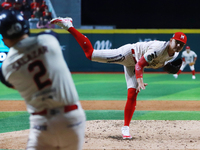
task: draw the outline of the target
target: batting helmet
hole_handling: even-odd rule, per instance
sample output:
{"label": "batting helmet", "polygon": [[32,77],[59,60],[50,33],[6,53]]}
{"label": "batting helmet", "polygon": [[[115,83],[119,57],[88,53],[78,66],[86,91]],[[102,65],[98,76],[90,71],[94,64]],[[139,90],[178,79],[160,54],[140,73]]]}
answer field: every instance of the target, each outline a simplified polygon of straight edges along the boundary
{"label": "batting helmet", "polygon": [[22,15],[18,12],[11,10],[5,10],[0,13],[0,33],[4,38],[13,39],[17,38],[25,34],[29,34],[29,25],[28,21],[24,19]]}

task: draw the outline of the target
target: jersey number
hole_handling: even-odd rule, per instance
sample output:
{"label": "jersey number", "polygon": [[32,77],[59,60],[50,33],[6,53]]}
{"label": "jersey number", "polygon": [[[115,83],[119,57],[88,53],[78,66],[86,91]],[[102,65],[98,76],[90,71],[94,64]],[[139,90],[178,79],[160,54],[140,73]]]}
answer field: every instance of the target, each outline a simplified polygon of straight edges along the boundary
{"label": "jersey number", "polygon": [[40,90],[47,86],[52,84],[51,80],[50,79],[44,80],[46,81],[41,81],[40,78],[46,74],[46,69],[44,65],[41,61],[37,60],[37,61],[32,62],[34,63],[29,64],[28,69],[31,73],[33,71],[35,67],[38,67],[39,68],[39,72],[36,73],[33,78],[34,78],[34,80],[39,90]]}

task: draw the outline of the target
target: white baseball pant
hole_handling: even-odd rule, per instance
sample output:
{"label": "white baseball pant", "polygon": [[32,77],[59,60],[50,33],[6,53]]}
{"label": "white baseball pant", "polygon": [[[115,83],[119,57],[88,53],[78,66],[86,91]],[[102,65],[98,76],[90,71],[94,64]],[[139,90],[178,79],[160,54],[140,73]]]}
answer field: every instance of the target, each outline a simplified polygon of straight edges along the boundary
{"label": "white baseball pant", "polygon": [[120,64],[124,66],[124,69],[125,77],[127,85],[127,89],[130,88],[137,88],[138,84],[135,75],[135,68],[136,60],[134,57],[132,49],[131,44],[128,44],[123,46],[116,49],[110,49],[98,50],[94,50],[92,56],[92,61],[106,63]]}
{"label": "white baseball pant", "polygon": [[74,150],[81,150],[83,145],[84,140],[85,124],[86,119],[84,111],[81,106],[79,102],[76,104],[78,105],[78,109],[74,110],[71,111],[66,113],[62,112],[62,108],[58,108],[54,109],[56,113],[56,111],[61,112],[54,115],[49,114],[44,116],[40,115],[31,115],[30,118],[30,128],[29,139],[27,145],[27,150],[69,150],[67,149]]}
{"label": "white baseball pant", "polygon": [[[186,62],[185,62],[183,62],[181,67],[180,70],[183,71],[187,64],[188,65],[190,64]],[[190,66],[189,66],[191,71],[195,70],[194,65]]]}

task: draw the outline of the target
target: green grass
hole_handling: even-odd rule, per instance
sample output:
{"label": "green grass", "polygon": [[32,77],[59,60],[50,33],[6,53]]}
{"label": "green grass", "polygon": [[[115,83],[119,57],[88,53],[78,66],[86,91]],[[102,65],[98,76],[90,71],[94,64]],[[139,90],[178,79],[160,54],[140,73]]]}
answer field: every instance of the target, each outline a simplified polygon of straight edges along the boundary
{"label": "green grass", "polygon": [[[198,111],[135,111],[135,112],[132,119],[135,120],[200,120],[200,112]],[[88,120],[123,120],[124,118],[124,111],[122,110],[93,110],[87,111],[86,109],[87,119]]]}
{"label": "green grass", "polygon": [[[181,74],[176,80],[172,75],[166,74],[144,74],[144,82],[148,83],[146,90],[142,90],[138,95],[138,100],[187,100],[200,100],[200,74],[196,74],[196,80],[191,80],[191,74]],[[126,100],[127,95],[127,91],[125,79],[123,73],[119,74],[72,74],[73,79],[79,95],[80,100]],[[135,111],[132,119],[135,120],[200,120],[200,111]],[[24,130],[29,128],[29,116],[28,112],[24,111],[16,112],[0,112],[0,133],[16,131]],[[124,110],[85,110],[86,115],[88,120],[124,120]],[[7,88],[7,87],[0,83],[0,100],[23,100],[19,93],[15,90]]]}
{"label": "green grass", "polygon": [[[149,84],[144,91],[143,89],[138,95],[138,100],[200,100],[200,93],[199,95],[200,87],[200,74],[196,74],[196,80],[192,80],[191,75],[189,74],[180,74],[179,78],[175,79],[172,75],[166,74],[144,74],[144,82]],[[78,92],[79,94],[80,100],[126,100],[127,94],[126,82],[125,81],[124,74],[73,74],[73,78]]]}
{"label": "green grass", "polygon": [[[200,74],[196,74],[196,80],[192,80],[191,74],[181,74],[176,80],[172,75],[168,74],[144,74],[144,82],[149,83],[145,90],[142,90],[138,95],[138,100],[200,100],[200,92],[199,94],[200,88]],[[72,74],[73,79],[79,95],[80,100],[126,100],[127,94],[127,90],[126,85],[125,78],[123,73],[119,74],[115,74]],[[0,83],[0,100],[22,100],[20,94],[16,90],[10,89],[6,87]]]}
{"label": "green grass", "polygon": [[9,88],[8,88],[0,82],[0,100],[22,100],[22,99],[20,95],[16,90]]}
{"label": "green grass", "polygon": [[[198,111],[135,111],[135,112],[132,119],[135,120],[200,120],[200,112]],[[28,113],[24,111],[25,112],[0,112],[0,133],[16,131],[24,130],[29,129],[29,115]],[[85,110],[88,122],[90,120],[123,120],[124,118],[124,111],[122,110]]]}
{"label": "green grass", "polygon": [[21,111],[23,112],[0,112],[0,133],[15,131],[23,130],[25,129],[29,129],[29,116],[28,112],[27,112]]}

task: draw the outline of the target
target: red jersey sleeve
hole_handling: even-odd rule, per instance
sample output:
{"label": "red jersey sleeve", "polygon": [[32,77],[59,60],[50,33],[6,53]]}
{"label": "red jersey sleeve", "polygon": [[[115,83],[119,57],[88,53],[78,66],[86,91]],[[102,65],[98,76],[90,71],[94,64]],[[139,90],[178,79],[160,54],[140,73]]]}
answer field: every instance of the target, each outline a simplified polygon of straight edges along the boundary
{"label": "red jersey sleeve", "polygon": [[145,59],[144,56],[142,56],[135,66],[135,69],[136,79],[141,78],[143,78],[143,71],[144,67],[148,65],[148,63]]}

